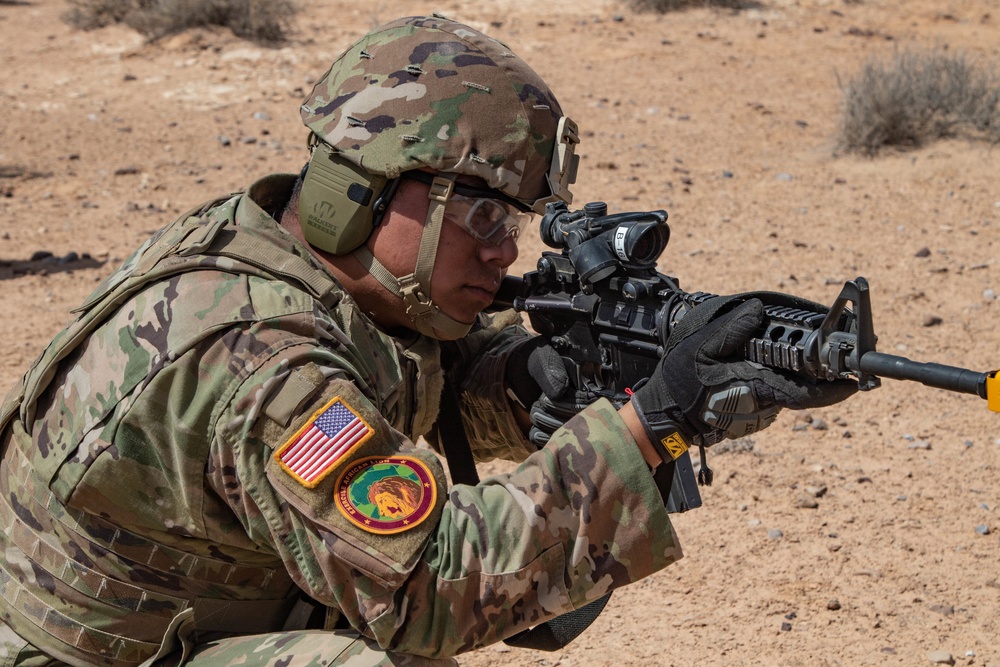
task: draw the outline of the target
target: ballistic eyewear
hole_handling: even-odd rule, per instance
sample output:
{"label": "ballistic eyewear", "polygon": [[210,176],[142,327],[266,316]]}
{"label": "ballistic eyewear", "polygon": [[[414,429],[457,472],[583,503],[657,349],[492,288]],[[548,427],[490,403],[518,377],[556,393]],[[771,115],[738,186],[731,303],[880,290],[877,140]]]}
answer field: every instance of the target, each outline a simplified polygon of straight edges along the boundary
{"label": "ballistic eyewear", "polygon": [[[528,206],[496,190],[471,186],[456,181],[451,197],[446,204],[444,219],[458,225],[485,246],[499,246],[509,238],[517,240],[533,217],[533,212]],[[419,171],[404,172],[401,176],[429,184],[433,181],[434,175]]]}

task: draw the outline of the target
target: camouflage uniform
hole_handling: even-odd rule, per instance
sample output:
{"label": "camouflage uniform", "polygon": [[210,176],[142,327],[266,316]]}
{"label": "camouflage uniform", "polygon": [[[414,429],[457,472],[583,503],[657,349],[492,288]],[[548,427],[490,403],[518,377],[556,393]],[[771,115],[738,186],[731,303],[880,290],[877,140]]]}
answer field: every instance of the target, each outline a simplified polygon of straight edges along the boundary
{"label": "camouflage uniform", "polygon": [[[355,654],[396,664],[419,664],[414,656],[445,657],[489,644],[655,572],[681,556],[662,500],[628,431],[609,402],[596,403],[555,433],[548,447],[534,453],[509,418],[502,389],[505,358],[523,334],[512,313],[499,314],[460,343],[448,377],[462,378],[462,406],[480,461],[498,455],[523,461],[514,473],[448,489],[438,457],[412,444],[419,435],[436,442],[433,425],[445,380],[440,343],[422,336],[400,342],[380,331],[303,245],[278,226],[268,213],[289,197],[292,176],[271,176],[239,194],[184,216],[148,241],[95,291],[8,397],[3,409],[0,516],[4,537],[0,563],[1,664],[46,664],[49,657],[75,665],[136,665],[158,654],[176,663],[198,646],[193,664],[270,663],[295,655],[295,664],[323,664]],[[409,515],[392,530],[372,533],[340,500],[355,489],[346,472],[391,462],[420,473],[425,484]],[[319,480],[282,457],[301,432],[335,408],[352,412],[365,435],[339,458],[322,463]],[[305,622],[285,622],[300,590],[328,610],[322,628],[350,628],[350,632],[300,631]]]}

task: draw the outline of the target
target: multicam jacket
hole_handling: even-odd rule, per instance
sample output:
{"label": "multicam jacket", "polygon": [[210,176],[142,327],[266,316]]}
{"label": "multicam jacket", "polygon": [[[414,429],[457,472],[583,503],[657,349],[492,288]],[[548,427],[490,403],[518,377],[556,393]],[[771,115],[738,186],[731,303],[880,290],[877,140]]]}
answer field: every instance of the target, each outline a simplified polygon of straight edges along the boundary
{"label": "multicam jacket", "polygon": [[434,425],[445,376],[438,342],[420,337],[404,343],[381,332],[305,248],[266,214],[289,197],[292,177],[270,176],[241,193],[194,211],[156,234],[100,286],[9,395],[0,418],[4,455],[0,474],[0,618],[29,643],[72,665],[137,665],[180,636],[205,638],[280,630],[301,591],[386,649],[434,657],[452,655],[499,640],[657,571],[681,555],[661,499],[629,432],[608,402],[594,404],[554,434],[549,445],[535,453],[506,414],[501,375],[507,353],[524,335],[512,313],[498,315],[462,342],[449,378],[460,378],[463,411],[479,460],[499,456],[523,461],[515,472],[448,489],[440,459],[412,442],[420,435],[435,443]]}

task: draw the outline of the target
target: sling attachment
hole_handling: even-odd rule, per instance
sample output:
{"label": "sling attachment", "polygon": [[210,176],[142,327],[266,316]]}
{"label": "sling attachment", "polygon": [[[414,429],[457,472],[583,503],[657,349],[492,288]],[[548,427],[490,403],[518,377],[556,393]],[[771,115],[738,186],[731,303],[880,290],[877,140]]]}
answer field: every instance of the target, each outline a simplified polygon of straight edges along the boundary
{"label": "sling attachment", "polygon": [[[439,418],[439,435],[453,483],[472,485],[478,484],[479,479],[467,434],[462,422],[457,391],[452,382],[446,382],[442,394]],[[504,641],[511,646],[546,651],[556,651],[562,649],[586,630],[601,613],[610,597],[610,593],[584,606],[514,635]]]}

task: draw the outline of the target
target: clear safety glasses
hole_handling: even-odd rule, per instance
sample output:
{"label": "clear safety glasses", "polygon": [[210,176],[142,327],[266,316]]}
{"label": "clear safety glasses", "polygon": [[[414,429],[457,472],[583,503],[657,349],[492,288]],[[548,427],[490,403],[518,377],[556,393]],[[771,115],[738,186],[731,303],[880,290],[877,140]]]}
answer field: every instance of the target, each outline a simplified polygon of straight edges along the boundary
{"label": "clear safety glasses", "polygon": [[482,244],[488,246],[500,246],[510,237],[516,242],[520,235],[533,218],[533,213],[522,211],[508,203],[494,199],[473,197],[467,197],[454,192],[445,207],[444,219],[462,227]]}
{"label": "clear safety glasses", "polygon": [[[455,182],[451,196],[446,205],[444,217],[451,222],[460,226],[481,243],[488,246],[499,246],[508,238],[517,239],[534,216],[531,208],[497,190],[474,187],[464,183]],[[402,177],[430,184],[434,178],[433,174],[421,171],[403,172]]]}

